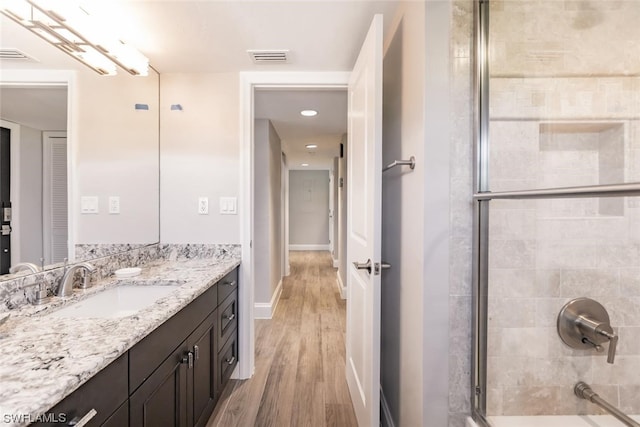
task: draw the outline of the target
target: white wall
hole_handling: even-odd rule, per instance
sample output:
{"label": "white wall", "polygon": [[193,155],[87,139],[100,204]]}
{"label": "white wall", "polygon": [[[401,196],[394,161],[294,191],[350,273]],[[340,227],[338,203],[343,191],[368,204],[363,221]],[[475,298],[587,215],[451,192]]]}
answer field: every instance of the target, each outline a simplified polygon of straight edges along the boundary
{"label": "white wall", "polygon": [[[450,250],[452,230],[450,210],[451,192],[450,188],[451,172],[450,154],[451,134],[455,127],[452,121],[458,118],[451,114],[451,88],[450,83],[452,67],[450,62],[451,30],[453,7],[450,1],[425,2],[425,74],[426,76],[424,102],[425,108],[424,133],[425,149],[423,155],[425,173],[423,179],[424,210],[422,220],[424,224],[423,295],[423,359],[423,383],[425,387],[423,395],[423,424],[446,425],[449,421],[449,335]],[[464,319],[463,312],[454,314]],[[412,38],[414,32],[406,31]]]}
{"label": "white wall", "polygon": [[425,5],[421,2],[408,2],[403,4],[385,41],[383,107],[383,163],[387,164],[397,159],[406,159],[413,155],[417,160],[417,167],[412,171],[406,167],[398,167],[383,173],[382,259],[393,267],[382,275],[381,374],[382,389],[395,425],[402,426],[426,425],[446,426],[446,418],[434,417],[426,421],[428,413],[423,403],[427,390],[437,385],[424,382],[425,373],[429,366],[425,366],[424,334],[431,328],[425,329],[423,321],[426,310],[432,308],[424,303],[425,272],[423,267],[428,260],[425,244],[425,106]]}
{"label": "white wall", "polygon": [[270,303],[280,281],[282,277],[281,218],[281,141],[275,129],[269,120],[255,120],[254,131],[254,229],[253,245],[256,255],[254,267],[254,299],[256,303]]}
{"label": "white wall", "polygon": [[[240,243],[240,226],[239,215],[219,215],[219,197],[239,197],[240,159],[238,73],[202,74],[168,74],[162,74],[161,85],[161,226],[161,239],[163,243]],[[197,201],[200,196],[209,197],[209,215],[197,215]],[[170,111],[170,104],[181,104],[184,111]],[[244,207],[238,202],[238,213]]]}
{"label": "white wall", "polygon": [[[42,189],[43,185],[42,164],[43,159],[42,138],[42,131],[25,126],[21,126],[19,148],[19,188],[20,194],[18,198],[20,206],[15,211],[19,216],[18,220],[20,225],[20,252],[18,256],[18,262],[33,262],[39,265],[40,259],[43,255],[43,218]],[[11,200],[15,200],[13,194]]]}
{"label": "white wall", "polygon": [[[103,77],[90,70],[78,71],[72,100],[74,111],[71,117],[75,132],[70,134],[73,147],[71,162],[76,166],[73,178],[77,191],[74,206],[76,243],[150,243],[158,241],[159,211],[158,145],[159,135],[159,76],[152,71],[148,77],[136,77],[121,73],[116,76]],[[80,200],[81,196],[99,196],[99,214],[80,214]],[[108,214],[108,196],[120,196],[120,215]],[[149,111],[136,111],[133,106],[137,103],[149,105]]]}
{"label": "white wall", "polygon": [[290,170],[289,190],[290,204],[290,214],[289,218],[290,230],[289,234],[291,249],[329,249],[329,170],[315,170],[310,171],[296,170]]}

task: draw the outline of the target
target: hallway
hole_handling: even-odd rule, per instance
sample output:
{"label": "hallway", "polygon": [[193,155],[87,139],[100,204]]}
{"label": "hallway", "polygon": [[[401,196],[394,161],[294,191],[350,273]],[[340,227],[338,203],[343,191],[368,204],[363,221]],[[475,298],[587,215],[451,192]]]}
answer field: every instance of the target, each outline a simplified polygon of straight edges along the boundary
{"label": "hallway", "polygon": [[345,379],[345,353],[346,303],[340,297],[336,283],[336,274],[329,252],[307,251],[290,253],[291,275],[283,279],[282,295],[273,319],[269,320],[256,320],[256,363],[254,376],[248,381],[232,380],[223,392],[217,408],[206,427],[247,426],[336,426],[345,427],[357,425]]}

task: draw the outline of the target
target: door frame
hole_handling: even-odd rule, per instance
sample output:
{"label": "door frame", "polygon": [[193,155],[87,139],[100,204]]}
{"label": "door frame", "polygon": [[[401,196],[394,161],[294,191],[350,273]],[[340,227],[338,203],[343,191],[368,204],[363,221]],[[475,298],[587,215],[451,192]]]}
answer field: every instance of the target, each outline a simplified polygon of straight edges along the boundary
{"label": "door frame", "polygon": [[246,379],[251,377],[254,371],[255,362],[254,303],[254,259],[252,255],[251,245],[253,232],[252,226],[254,214],[252,201],[253,197],[254,157],[253,143],[254,137],[254,94],[256,89],[264,88],[277,89],[346,89],[348,84],[350,72],[241,72],[239,76],[240,96],[240,129],[241,151],[240,156],[242,165],[240,169],[240,239],[242,247],[242,252],[240,269],[239,312],[240,318],[247,320],[239,323],[239,354],[243,356],[239,358],[238,370],[234,374],[234,378]]}
{"label": "door frame", "polygon": [[[76,204],[77,185],[75,181],[76,159],[77,148],[74,143],[77,138],[77,131],[72,120],[76,106],[75,98],[76,94],[76,71],[67,70],[3,69],[0,78],[0,86],[26,88],[61,86],[67,87],[67,121],[66,125],[67,139],[67,175],[68,181],[67,185],[68,197],[67,203],[68,217],[68,241],[69,261],[75,261],[75,251],[70,249],[75,247],[76,237],[76,216],[79,209],[79,200]],[[11,191],[12,207],[12,229],[17,230],[16,238],[12,237],[11,242],[12,262],[19,252],[20,246],[19,242],[14,243],[19,235],[20,230],[19,215],[19,195],[17,187],[19,169],[17,166],[19,162],[18,151],[16,138],[12,135],[11,145],[12,151]],[[16,133],[19,137],[19,129]],[[16,165],[14,169],[14,160]]]}
{"label": "door frame", "polygon": [[[0,126],[10,130],[10,166],[10,200],[12,204],[12,213],[10,241],[11,259],[11,266],[19,262],[19,256],[21,249],[20,239],[21,227],[19,217],[16,213],[15,207],[20,206],[20,182],[19,178],[20,174],[20,156],[19,143],[21,136],[21,125],[4,119],[0,119]],[[0,86],[4,86],[3,82],[0,82]]]}

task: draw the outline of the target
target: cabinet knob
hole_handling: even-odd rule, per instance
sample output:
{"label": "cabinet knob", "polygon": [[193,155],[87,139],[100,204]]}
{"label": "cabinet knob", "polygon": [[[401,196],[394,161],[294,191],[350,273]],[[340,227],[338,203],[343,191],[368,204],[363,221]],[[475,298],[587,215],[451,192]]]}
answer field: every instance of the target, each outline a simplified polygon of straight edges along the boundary
{"label": "cabinet knob", "polygon": [[199,358],[199,347],[198,345],[194,345],[194,354],[195,360],[198,360]]}
{"label": "cabinet knob", "polygon": [[236,281],[235,280],[233,281],[226,281],[221,284],[225,286],[230,286],[232,287],[236,285]]}
{"label": "cabinet knob", "polygon": [[235,313],[231,313],[230,315],[224,315],[223,318],[224,319],[231,321],[232,320],[235,318]]}
{"label": "cabinet knob", "polygon": [[226,359],[225,362],[229,365],[233,365],[236,359],[235,360],[235,356],[233,356],[229,359]]}

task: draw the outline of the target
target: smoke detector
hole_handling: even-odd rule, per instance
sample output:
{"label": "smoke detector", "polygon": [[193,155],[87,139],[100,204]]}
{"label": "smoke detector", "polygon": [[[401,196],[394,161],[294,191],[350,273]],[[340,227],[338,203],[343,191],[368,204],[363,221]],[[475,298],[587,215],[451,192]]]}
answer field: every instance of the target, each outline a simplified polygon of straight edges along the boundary
{"label": "smoke detector", "polygon": [[250,56],[252,60],[255,64],[276,64],[287,63],[289,59],[289,50],[248,50],[247,52]]}

